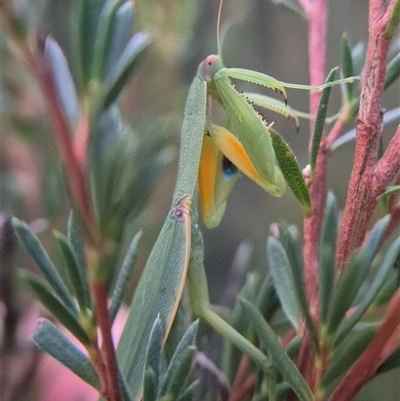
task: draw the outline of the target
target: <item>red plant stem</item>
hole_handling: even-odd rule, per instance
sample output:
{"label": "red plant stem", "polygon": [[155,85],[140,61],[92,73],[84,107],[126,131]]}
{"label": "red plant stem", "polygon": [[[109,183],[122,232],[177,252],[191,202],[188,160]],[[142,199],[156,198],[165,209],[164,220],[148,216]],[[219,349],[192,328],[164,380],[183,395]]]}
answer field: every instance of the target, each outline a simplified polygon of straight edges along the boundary
{"label": "red plant stem", "polygon": [[245,377],[247,372],[250,365],[250,360],[248,356],[243,354],[240,361],[231,389],[232,389],[232,392],[235,392],[235,389],[240,386]]}
{"label": "red plant stem", "polygon": [[338,121],[337,119],[334,125],[330,131],[326,139],[326,147],[329,151],[331,149],[332,145],[336,139],[340,136],[344,127],[343,121],[339,117]]}
{"label": "red plant stem", "polygon": [[392,180],[394,176],[399,169],[400,165],[400,125],[398,125],[394,135],[389,143],[386,151],[378,162],[375,168],[375,173],[373,177],[373,189],[378,197],[386,187],[388,183]]}
{"label": "red plant stem", "polygon": [[111,324],[108,313],[108,307],[107,303],[108,297],[108,292],[106,283],[102,281],[103,282],[91,282],[91,292],[94,298],[95,314],[102,336],[102,351],[105,364],[106,374],[107,379],[106,386],[106,396],[108,401],[122,401],[120,389],[118,368],[115,351],[111,334]]}
{"label": "red plant stem", "polygon": [[[314,179],[309,188],[313,206],[313,214],[309,217],[305,218],[304,225],[304,240],[305,284],[307,297],[311,307],[315,309],[318,304],[318,250],[320,231],[324,205],[324,200],[327,154],[325,150],[324,140],[322,140],[320,150],[317,158],[317,162]],[[325,64],[327,4],[326,0],[315,0],[312,4],[308,11],[308,34],[309,38],[308,49],[310,64],[310,84],[316,86],[323,84],[325,77]],[[317,92],[310,91],[310,112],[313,116],[317,111],[320,94]],[[316,309],[313,318],[317,316],[318,311]],[[313,121],[311,124],[311,132],[313,129]]]}
{"label": "red plant stem", "polygon": [[[378,367],[383,362],[390,352],[394,350],[398,345],[398,337],[396,342],[392,342],[392,337],[399,329],[400,292],[400,288],[395,294],[390,302],[383,320],[373,339],[358,359],[352,366],[338,386],[332,394],[328,401],[340,401],[353,399],[357,393],[366,382],[371,379]],[[386,346],[390,343],[390,347]]]}
{"label": "red plant stem", "polygon": [[[315,174],[309,188],[313,209],[313,215],[304,219],[304,272],[306,296],[309,304],[311,317],[318,328],[319,303],[318,296],[318,276],[319,242],[325,199],[325,185],[328,153],[325,143],[326,138],[322,137],[316,163]],[[321,85],[325,79],[325,74],[327,15],[327,0],[315,0],[308,9],[308,50],[310,66],[310,84],[314,86]],[[312,390],[317,385],[318,373],[315,368],[314,357],[310,340],[304,325],[301,333],[303,337],[296,360],[297,365]],[[320,94],[316,92],[310,92],[310,113],[314,116],[317,110]],[[315,124],[310,122],[310,139]],[[296,399],[294,393],[288,396],[290,401]]]}
{"label": "red plant stem", "polygon": [[337,273],[341,272],[346,261],[350,254],[362,244],[366,233],[368,223],[378,200],[379,193],[393,177],[399,166],[400,162],[398,158],[398,146],[394,146],[393,141],[397,141],[400,134],[396,133],[377,168],[375,168],[379,141],[382,128],[382,120],[383,114],[380,107],[381,99],[384,87],[387,54],[390,40],[385,37],[384,32],[388,17],[386,4],[385,0],[371,0],[369,14],[369,37],[360,101],[360,106],[356,126],[356,141],[355,158],[349,184],[345,207],[339,230],[337,252]]}
{"label": "red plant stem", "polygon": [[85,176],[84,167],[78,158],[73,146],[72,137],[69,127],[60,108],[58,97],[56,93],[51,75],[45,61],[41,56],[35,57],[27,46],[22,45],[22,50],[27,62],[36,78],[40,84],[48,107],[60,153],[62,159],[66,177],[72,198],[83,221],[85,229],[92,242],[96,242],[94,231],[94,221],[92,209]]}
{"label": "red plant stem", "polygon": [[[318,86],[324,83],[326,76],[325,70],[326,56],[326,45],[327,23],[327,0],[316,0],[313,1],[308,13],[308,49],[310,68],[310,85],[314,86]],[[310,113],[315,116],[317,109],[320,96],[320,92],[310,91]],[[311,119],[311,124],[313,128],[313,122]]]}
{"label": "red plant stem", "polygon": [[99,377],[102,395],[106,397],[107,391],[107,377],[105,365],[100,351],[97,342],[97,338],[92,341],[92,347],[89,351],[89,356],[97,373]]}
{"label": "red plant stem", "polygon": [[319,312],[318,303],[318,273],[319,243],[320,233],[325,201],[325,182],[327,170],[327,164],[328,152],[326,148],[324,138],[321,141],[315,169],[314,179],[309,188],[310,195],[312,200],[313,208],[313,215],[304,219],[304,238],[305,248],[304,246],[305,286],[308,300],[310,307],[311,316],[316,319]]}
{"label": "red plant stem", "polygon": [[251,374],[238,386],[233,390],[230,392],[229,401],[239,401],[243,399],[249,395],[254,391],[254,387],[256,382],[256,379],[255,374]]}

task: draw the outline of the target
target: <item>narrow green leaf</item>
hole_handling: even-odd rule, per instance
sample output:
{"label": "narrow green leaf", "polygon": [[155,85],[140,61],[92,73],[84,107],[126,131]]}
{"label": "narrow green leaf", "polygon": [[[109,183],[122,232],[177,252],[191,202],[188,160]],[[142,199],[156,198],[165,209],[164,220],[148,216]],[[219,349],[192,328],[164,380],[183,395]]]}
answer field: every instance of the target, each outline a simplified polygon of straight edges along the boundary
{"label": "narrow green leaf", "polygon": [[45,278],[65,305],[73,312],[77,312],[77,308],[61,277],[36,236],[31,230],[27,224],[14,217],[13,216],[12,223],[13,227],[17,234],[21,242]]}
{"label": "narrow green leaf", "polygon": [[85,1],[79,0],[73,0],[71,4],[70,21],[69,38],[71,62],[71,68],[76,88],[79,95],[82,95],[84,88],[84,74],[82,54],[83,38],[83,23],[85,7]]}
{"label": "narrow green leaf", "polygon": [[[311,154],[310,160],[311,170],[311,177],[312,179],[315,170],[317,157],[319,149],[321,139],[325,123],[327,108],[331,90],[331,87],[328,87],[323,90],[319,101],[317,113],[315,121],[314,130],[312,139]],[[332,82],[339,67],[335,67],[329,74],[326,80],[326,84]]]}
{"label": "narrow green leaf", "polygon": [[301,336],[297,335],[286,345],[285,350],[289,357],[289,358],[293,360],[294,359],[296,355],[302,340]]}
{"label": "narrow green leaf", "polygon": [[285,400],[287,395],[291,389],[291,387],[287,382],[283,382],[276,385],[276,401],[283,401]]}
{"label": "narrow green leaf", "polygon": [[198,384],[198,381],[195,381],[188,386],[186,388],[180,395],[177,400],[178,401],[191,401],[193,400],[194,392]]}
{"label": "narrow green leaf", "polygon": [[[242,351],[235,346],[232,342],[227,339],[224,339],[223,346],[223,356],[222,363],[223,371],[226,375],[230,383],[232,383],[242,356]],[[250,326],[250,321],[244,310],[240,306],[239,302],[236,300],[230,315],[229,323],[234,329],[245,337],[246,337]],[[247,275],[246,280],[240,291],[240,296],[254,302],[257,289],[258,280],[254,272]]]}
{"label": "narrow green leaf", "polygon": [[[125,139],[121,141],[120,150],[116,149],[112,156],[116,159],[111,165],[115,167],[107,172],[112,172],[111,177],[111,182],[115,181],[115,169],[120,172],[116,187],[118,191],[121,195],[117,198],[113,197],[112,208],[109,213],[113,210],[119,210],[120,225],[131,216],[138,216],[142,211],[157,181],[167,165],[174,159],[173,153],[167,146],[169,134],[169,121],[166,117],[156,120],[149,129],[145,131],[137,146],[137,138],[130,142]],[[130,151],[129,145],[135,147],[135,152]],[[128,133],[131,138],[133,133]],[[131,202],[126,202],[127,198]]]}
{"label": "narrow green leaf", "polygon": [[132,28],[135,9],[133,1],[126,1],[121,4],[118,9],[115,16],[115,22],[113,28],[111,40],[104,69],[104,76],[106,81],[110,79],[110,74],[116,65],[126,46],[131,35]]}
{"label": "narrow green leaf", "polygon": [[296,295],[295,280],[285,251],[281,243],[275,238],[269,237],[267,241],[267,258],[270,269],[270,272],[283,310],[286,316],[296,330],[298,329],[300,320],[301,313],[298,299]]}
{"label": "narrow green leaf", "polygon": [[375,309],[380,306],[387,304],[391,299],[393,295],[397,290],[400,286],[400,278],[397,274],[397,277],[392,277],[394,278],[389,277],[387,280],[386,284],[384,286],[377,295],[371,305],[371,309]]}
{"label": "narrow green leaf", "polygon": [[[286,398],[288,394],[292,389],[290,385],[287,382],[284,381],[276,384],[276,389],[274,401],[285,401]],[[268,392],[267,388],[266,390],[262,391],[252,398],[252,401],[270,401]]]}
{"label": "narrow green leaf", "polygon": [[192,364],[196,353],[196,347],[190,346],[184,350],[179,360],[179,362],[171,373],[166,390],[164,397],[165,399],[174,400],[179,396],[183,389],[186,381],[190,373]]}
{"label": "narrow green leaf", "polygon": [[204,373],[211,380],[213,384],[218,390],[221,399],[225,400],[229,398],[229,385],[228,381],[226,377],[223,373],[215,364],[212,360],[207,357],[204,353],[198,352],[196,355],[194,363],[194,370],[198,372],[200,371]]}
{"label": "narrow green leaf", "polygon": [[70,126],[71,130],[74,130],[78,125],[80,117],[80,107],[73,80],[65,57],[62,50],[54,39],[47,37],[45,43],[44,55],[49,65],[53,81],[58,97],[60,105],[64,115]]}
{"label": "narrow green leaf", "polygon": [[[89,81],[93,65],[94,45],[96,38],[99,22],[100,15],[102,11],[105,0],[75,0],[83,3],[82,18],[80,22],[78,19],[79,27],[78,35],[79,33],[80,46],[78,46],[81,52],[81,57],[83,70],[83,74],[85,83]],[[73,14],[71,18],[75,18]]]}
{"label": "narrow green leaf", "polygon": [[87,281],[87,272],[84,253],[84,246],[80,227],[77,221],[73,210],[71,210],[68,217],[67,228],[67,236],[70,243],[71,244],[78,261],[78,266],[81,270],[82,276],[85,276],[85,280]]}
{"label": "narrow green leaf", "polygon": [[332,300],[329,309],[327,320],[327,331],[330,336],[335,332],[355,298],[360,287],[367,275],[372,262],[380,244],[381,239],[389,220],[388,216],[377,222],[362,248],[358,253],[351,256],[345,266],[340,276],[333,294]]}
{"label": "narrow green leaf", "polygon": [[150,255],[134,295],[127,320],[117,350],[117,357],[123,373],[135,400],[141,392],[148,342],[154,320],[159,315],[164,329],[164,336],[168,335],[183,289],[187,272],[190,249],[190,221],[189,216],[190,198],[185,197],[171,210],[167,218]]}
{"label": "narrow green leaf", "polygon": [[[115,195],[115,184],[117,181],[115,177],[115,164],[111,163],[118,160],[114,156],[120,144],[122,128],[122,123],[119,109],[116,105],[112,105],[97,118],[95,122],[92,131],[97,135],[92,135],[93,139],[91,144],[90,165],[92,173],[91,178],[91,187],[93,194],[93,201],[96,215],[99,221],[99,229],[104,236],[107,218],[112,208],[112,200]],[[120,158],[123,159],[124,154],[121,148]]]}
{"label": "narrow green leaf", "polygon": [[[330,335],[334,334],[337,328],[341,322],[352,303],[356,295],[358,289],[355,285],[357,278],[357,271],[360,266],[360,259],[357,255],[353,255],[348,260],[340,276],[337,284],[334,290],[331,302],[329,308],[326,322],[326,330],[329,336]],[[324,326],[321,327],[325,330]]]}
{"label": "narrow green leaf", "polygon": [[90,344],[90,340],[87,334],[77,319],[68,308],[67,309],[53,293],[43,280],[29,272],[21,270],[20,273],[21,279],[27,283],[34,292],[40,301],[60,322],[63,325],[81,342],[86,345]]}
{"label": "narrow green leaf", "polygon": [[[353,61],[350,48],[348,42],[346,34],[343,33],[341,43],[341,70],[344,78],[348,78],[354,76],[353,65]],[[346,91],[346,95],[347,101],[351,101],[353,97],[353,89],[354,83],[346,83],[345,85]]]}
{"label": "narrow green leaf", "polygon": [[187,289],[184,289],[179,304],[171,329],[166,342],[163,348],[163,353],[165,361],[170,365],[173,358],[175,354],[178,349],[179,344],[193,321],[193,316],[191,308],[190,303],[189,295]]}
{"label": "narrow green leaf", "polygon": [[398,53],[398,54],[394,56],[392,60],[388,63],[386,71],[385,81],[384,88],[385,90],[399,77],[400,73],[400,53]]}
{"label": "narrow green leaf", "polygon": [[327,369],[323,376],[319,385],[320,389],[325,389],[334,380],[346,371],[357,359],[365,349],[373,337],[376,331],[376,327],[370,327],[356,332],[347,338],[334,352]]}
{"label": "narrow green leaf", "polygon": [[[275,401],[284,401],[291,390],[292,389],[290,385],[287,382],[283,381],[284,382],[277,383],[276,388],[275,397]],[[261,392],[252,398],[252,401],[270,401],[268,391],[268,389]]]}
{"label": "narrow green leaf", "polygon": [[334,340],[334,346],[337,346],[341,341],[345,339],[347,335],[367,310],[374,300],[383,286],[389,274],[400,254],[400,238],[397,238],[388,249],[380,266],[370,286],[357,308],[349,318],[345,319],[338,332]]}
{"label": "narrow green leaf", "polygon": [[144,373],[144,375],[143,396],[142,397],[143,401],[156,401],[156,395],[157,393],[155,380],[154,375],[154,373],[151,368],[147,368]]}
{"label": "narrow green leaf", "polygon": [[282,347],[276,335],[253,304],[244,299],[240,298],[239,299],[242,305],[250,317],[255,331],[258,335],[261,342],[268,352],[272,360],[274,365],[280,372],[284,378],[289,384],[298,397],[303,401],[309,401],[313,400],[313,396],[309,387],[294,363],[290,359],[286,352]]}
{"label": "narrow green leaf", "polygon": [[296,239],[290,228],[283,224],[279,224],[279,239],[282,244],[284,248],[295,277],[299,277],[303,282],[303,253],[301,247],[299,246],[298,239]]}
{"label": "narrow green leaf", "polygon": [[[356,134],[356,130],[355,128],[342,135],[336,140],[333,143],[330,149],[330,153],[331,152],[335,151],[345,145],[355,140]],[[396,108],[386,111],[383,117],[383,124],[384,126],[394,121],[399,120],[400,112],[400,107],[396,107]],[[355,115],[358,111],[358,104],[355,110]]]}
{"label": "narrow green leaf", "polygon": [[386,216],[377,222],[365,242],[359,253],[359,257],[361,261],[361,267],[358,271],[356,284],[356,288],[359,288],[366,278],[369,272],[370,267],[377,252],[381,244],[382,239],[387,226],[389,222],[390,216]]}
{"label": "narrow green leaf", "polygon": [[120,4],[120,0],[106,0],[101,12],[98,22],[95,40],[93,50],[93,56],[91,72],[91,79],[97,81],[101,81],[103,76],[104,67],[112,35],[112,31],[115,20],[115,15]]}
{"label": "narrow green leaf", "polygon": [[[310,314],[303,284],[302,272],[291,266],[283,246],[277,238],[269,237],[267,244],[267,256],[272,275],[278,295],[280,299],[282,307],[291,323],[294,324],[294,319],[297,318],[297,325],[294,326],[297,330],[300,317],[300,311],[302,312],[308,332],[309,332],[313,347],[317,354],[319,351],[319,345],[315,328]],[[287,313],[291,313],[292,321]]]}
{"label": "narrow green leaf", "polygon": [[122,90],[128,81],[132,73],[140,60],[141,56],[148,46],[150,42],[150,36],[146,33],[140,32],[135,35],[132,38],[128,43],[114,70],[111,72],[112,79],[108,84],[107,82],[105,91],[101,94],[100,109],[102,111],[108,108],[113,103],[116,101]]}
{"label": "narrow green leaf", "polygon": [[376,372],[377,375],[385,373],[400,366],[400,347],[399,347],[394,351],[389,356],[379,367]]}
{"label": "narrow green leaf", "polygon": [[161,354],[163,335],[163,327],[161,320],[158,315],[154,321],[152,329],[150,335],[149,344],[147,349],[146,364],[146,370],[151,369],[156,390],[158,387],[160,368],[161,358]]}
{"label": "narrow green leaf", "polygon": [[61,232],[54,232],[54,237],[59,249],[73,290],[82,312],[91,306],[91,297],[86,275],[85,276],[79,266],[79,262],[70,242],[68,240]]}
{"label": "narrow green leaf", "polygon": [[255,302],[256,307],[265,318],[268,321],[279,306],[279,300],[276,294],[276,291],[270,274],[267,274],[262,283],[257,295]]}
{"label": "narrow green leaf", "polygon": [[185,110],[185,116],[182,127],[181,136],[181,142],[179,160],[178,176],[173,197],[173,205],[186,194],[192,195],[196,187],[199,164],[205,125],[206,113],[206,90],[207,84],[196,76],[191,85],[187,99]]}
{"label": "narrow green leaf", "polygon": [[400,185],[392,185],[394,186],[389,186],[380,196],[380,197],[384,197],[399,193],[400,193]]}
{"label": "narrow green leaf", "polygon": [[119,380],[120,384],[121,392],[124,398],[124,401],[134,401],[131,393],[128,387],[128,385],[125,378],[122,373],[120,368],[118,365]]}
{"label": "narrow green leaf", "polygon": [[335,196],[330,191],[327,196],[323,217],[321,232],[320,246],[319,263],[319,288],[320,310],[320,318],[322,323],[326,322],[329,307],[335,283],[335,263],[336,247],[338,224],[338,213]]}
{"label": "narrow green leaf", "polygon": [[364,67],[365,59],[365,47],[366,49],[365,43],[361,42],[359,42],[352,48],[351,52],[353,68],[353,72],[358,76],[360,76]]}
{"label": "narrow green leaf", "polygon": [[385,36],[387,39],[391,39],[394,35],[400,23],[400,0],[397,0],[394,4],[393,9],[392,7],[391,13],[384,32]]}
{"label": "narrow green leaf", "polygon": [[174,373],[183,362],[185,350],[192,346],[194,348],[199,321],[197,320],[190,325],[179,343],[171,360],[169,364],[163,380],[162,384],[160,388],[159,397],[164,396],[171,381]]}
{"label": "narrow green leaf", "polygon": [[[67,228],[67,235],[68,241],[72,249],[76,259],[76,266],[79,271],[79,276],[81,280],[81,284],[83,288],[89,289],[88,278],[88,271],[86,265],[84,251],[84,245],[81,232],[81,229],[75,216],[73,210],[71,210],[68,217]],[[86,304],[88,309],[92,309],[92,302],[91,297],[90,292],[86,296]]]}
{"label": "narrow green leaf", "polygon": [[100,391],[100,383],[96,372],[89,358],[68,339],[56,326],[46,319],[40,319],[38,326],[32,335],[32,338],[36,345],[55,358],[88,384]]}
{"label": "narrow green leaf", "polygon": [[296,1],[290,0],[273,0],[273,3],[283,10],[302,18],[302,19],[307,20],[307,15],[300,3]]}
{"label": "narrow green leaf", "polygon": [[111,322],[113,322],[122,302],[122,298],[126,288],[128,282],[131,276],[133,269],[135,265],[135,261],[137,256],[139,243],[142,236],[142,231],[139,231],[133,238],[130,244],[119,271],[115,285],[113,291],[111,299],[111,305],[109,309],[110,318]]}
{"label": "narrow green leaf", "polygon": [[279,167],[289,187],[300,204],[300,205],[305,216],[309,216],[312,212],[311,199],[303,175],[296,158],[293,152],[288,145],[276,131],[271,128],[269,129],[275,154]]}

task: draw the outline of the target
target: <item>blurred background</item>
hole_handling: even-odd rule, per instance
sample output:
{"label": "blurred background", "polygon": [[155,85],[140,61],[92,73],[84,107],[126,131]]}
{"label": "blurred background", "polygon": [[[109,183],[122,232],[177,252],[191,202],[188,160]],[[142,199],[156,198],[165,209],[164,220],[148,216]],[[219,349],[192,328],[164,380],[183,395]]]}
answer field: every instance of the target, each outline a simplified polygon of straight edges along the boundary
{"label": "blurred background", "polygon": [[[218,0],[137,0],[134,30],[145,30],[152,34],[154,42],[121,100],[121,110],[124,123],[140,136],[153,121],[160,119],[172,160],[158,182],[145,209],[130,222],[134,233],[141,226],[144,232],[140,256],[131,287],[131,292],[169,209],[176,177],[180,127],[188,88],[200,62],[208,55],[217,52],[216,31]],[[6,216],[13,214],[33,224],[50,253],[52,248],[50,227],[64,232],[69,208],[60,165],[45,104],[29,71],[12,55],[2,32],[1,45],[1,169],[2,251],[2,294],[10,293],[16,316],[23,314],[30,304],[31,298],[5,266],[26,266],[30,264],[25,255],[11,255],[14,243],[10,242]],[[221,31],[228,29],[223,41],[223,57],[226,66],[245,68],[266,73],[282,81],[308,84],[307,28],[305,20],[268,0],[225,0],[221,20]],[[240,177],[228,201],[227,210],[220,226],[212,230],[203,230],[205,242],[205,259],[212,303],[219,303],[223,299],[226,281],[239,245],[245,241],[250,250],[249,269],[266,266],[265,246],[271,223],[285,221],[298,227],[300,237],[302,232],[302,214],[289,190],[279,199],[271,197],[246,177]],[[366,0],[339,0],[330,2],[326,72],[340,63],[340,42],[343,33],[347,33],[349,44],[366,43],[368,10]],[[30,7],[32,20],[43,34],[51,34],[68,55],[68,31],[70,2],[61,0],[35,0]],[[343,208],[355,145],[351,143],[333,153],[329,163],[327,188],[337,195],[339,207]],[[292,123],[272,113],[266,113],[267,119],[276,120],[274,127],[292,147],[302,168],[308,161],[309,122],[301,119],[299,134]],[[363,389],[356,400],[399,400],[399,370],[380,377]],[[308,112],[308,92],[288,89],[288,103],[295,109]],[[385,93],[382,106],[388,110],[399,106],[400,85],[398,81]],[[334,115],[340,107],[340,90],[336,87],[332,92],[328,115]],[[387,144],[398,121],[384,128],[383,145]],[[398,35],[390,52],[391,57],[400,51]],[[20,393],[16,399],[34,399]],[[18,0],[22,7],[29,0]]]}

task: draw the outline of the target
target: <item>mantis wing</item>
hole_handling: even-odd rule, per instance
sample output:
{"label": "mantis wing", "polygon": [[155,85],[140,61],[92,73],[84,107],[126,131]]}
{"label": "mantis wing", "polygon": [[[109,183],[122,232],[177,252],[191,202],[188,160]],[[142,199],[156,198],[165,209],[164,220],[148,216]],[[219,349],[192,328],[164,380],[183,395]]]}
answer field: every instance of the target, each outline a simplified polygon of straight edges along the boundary
{"label": "mantis wing", "polygon": [[196,187],[197,177],[204,131],[206,112],[206,83],[196,76],[190,88],[185,110],[185,116],[182,128],[182,139],[179,162],[178,177],[173,198],[173,205],[150,255],[133,298],[127,322],[117,349],[117,357],[134,399],[141,397],[147,346],[154,320],[159,315],[163,325],[163,340],[166,340],[178,307],[186,278],[190,251],[191,233],[189,211],[192,196]]}
{"label": "mantis wing", "polygon": [[129,311],[129,315],[117,349],[117,357],[123,373],[134,399],[139,398],[141,394],[148,342],[153,324],[157,316],[161,319],[163,327],[163,341],[165,342],[173,322],[182,293],[186,277],[189,259],[191,238],[191,232],[189,212],[191,199],[185,196],[170,212],[155,244],[145,267],[137,288]]}

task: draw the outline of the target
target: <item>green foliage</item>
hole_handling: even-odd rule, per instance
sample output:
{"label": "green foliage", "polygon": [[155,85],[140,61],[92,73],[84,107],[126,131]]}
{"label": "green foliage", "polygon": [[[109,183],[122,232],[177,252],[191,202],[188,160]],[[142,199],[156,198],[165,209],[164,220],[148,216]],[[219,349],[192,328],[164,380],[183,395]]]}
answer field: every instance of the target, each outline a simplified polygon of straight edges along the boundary
{"label": "green foliage", "polygon": [[57,327],[47,320],[43,319],[39,323],[38,327],[33,334],[32,338],[36,345],[41,348],[60,362],[67,367],[84,381],[100,391],[100,385],[98,376],[89,358],[68,339]]}
{"label": "green foliage", "polygon": [[[330,96],[331,91],[331,87],[327,86],[323,91],[319,101],[312,139],[311,146],[310,164],[311,168],[311,177],[313,177],[314,173],[316,167],[317,157],[320,147],[320,143],[325,123],[327,111],[327,107]],[[326,80],[326,84],[332,82],[337,72],[338,68],[333,68],[330,72]]]}

